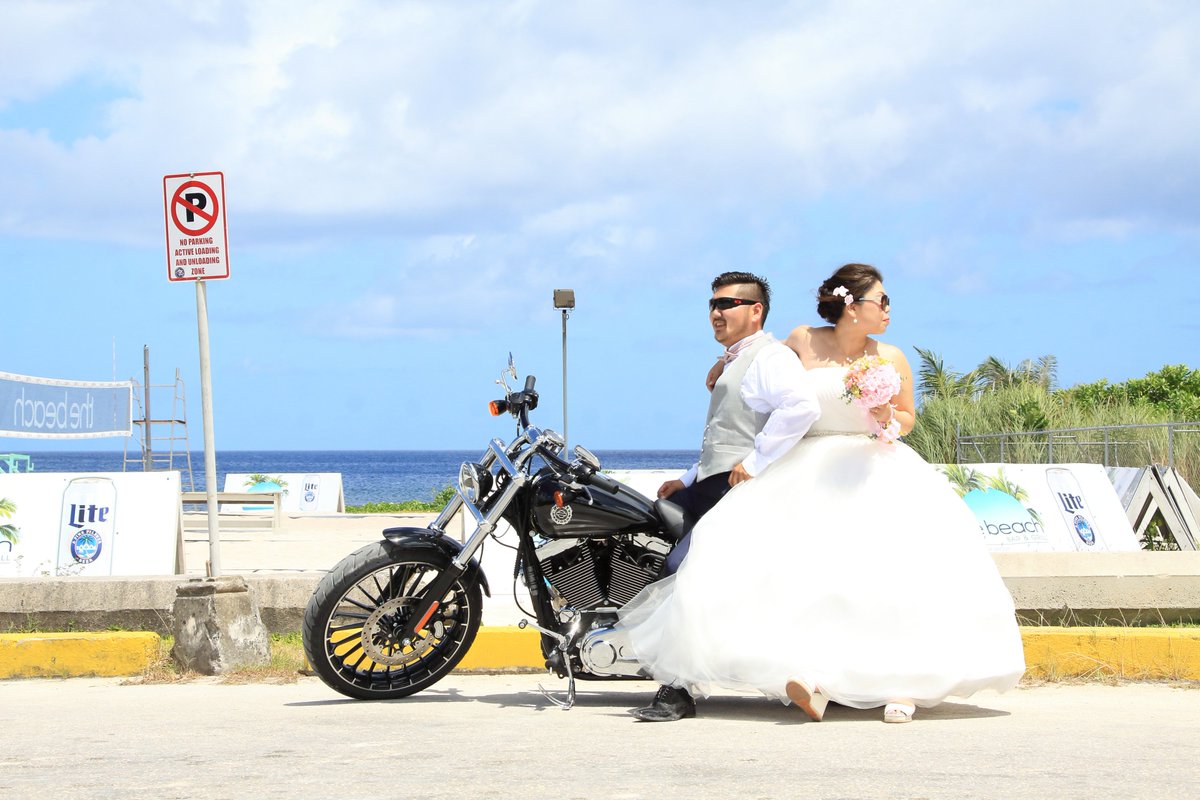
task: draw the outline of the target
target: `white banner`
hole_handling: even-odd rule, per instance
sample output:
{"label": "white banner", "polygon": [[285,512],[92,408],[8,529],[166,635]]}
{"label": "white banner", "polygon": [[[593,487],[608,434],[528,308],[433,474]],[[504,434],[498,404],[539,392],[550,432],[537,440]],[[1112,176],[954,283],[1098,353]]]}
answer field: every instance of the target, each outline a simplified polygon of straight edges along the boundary
{"label": "white banner", "polygon": [[180,484],[178,471],[145,473],[0,473],[0,577],[24,577],[69,575],[100,576],[170,575],[175,573]]}
{"label": "white banner", "polygon": [[[230,473],[225,476],[223,492],[281,492],[281,512],[327,512],[340,513],[345,511],[345,504],[341,473],[273,473],[269,475],[262,475],[263,481],[251,481],[249,474]],[[263,510],[270,506],[246,505],[239,510]],[[221,510],[238,510],[234,507]]]}
{"label": "white banner", "polygon": [[[944,474],[975,515],[981,535],[989,549],[996,552],[1033,551],[1138,551],[1141,546],[1104,467],[1096,464],[1029,465],[1025,464],[966,464],[962,465],[932,465]],[[681,470],[617,470],[609,475],[652,499],[663,481],[679,477]]]}
{"label": "white banner", "polygon": [[10,437],[67,439],[130,436],[132,431],[132,382],[85,382],[33,377],[0,372],[0,436]]}
{"label": "white banner", "polygon": [[996,551],[1135,551],[1141,548],[1105,468],[1097,464],[990,464],[942,465],[938,467],[975,514],[981,533],[990,549]]}

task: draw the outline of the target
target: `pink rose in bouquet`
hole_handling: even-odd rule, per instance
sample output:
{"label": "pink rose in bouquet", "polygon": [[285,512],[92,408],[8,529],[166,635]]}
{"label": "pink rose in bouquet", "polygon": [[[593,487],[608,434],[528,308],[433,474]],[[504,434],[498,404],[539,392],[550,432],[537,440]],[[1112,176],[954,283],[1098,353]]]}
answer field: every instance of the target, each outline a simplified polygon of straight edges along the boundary
{"label": "pink rose in bouquet", "polygon": [[[878,356],[863,356],[850,365],[844,380],[845,390],[843,397],[849,402],[863,409],[870,409],[884,405],[890,405],[894,409],[891,400],[901,389],[901,378],[891,361]],[[886,443],[893,443],[900,435],[900,424],[893,414],[885,425],[872,417],[876,430],[871,437],[881,439]]]}

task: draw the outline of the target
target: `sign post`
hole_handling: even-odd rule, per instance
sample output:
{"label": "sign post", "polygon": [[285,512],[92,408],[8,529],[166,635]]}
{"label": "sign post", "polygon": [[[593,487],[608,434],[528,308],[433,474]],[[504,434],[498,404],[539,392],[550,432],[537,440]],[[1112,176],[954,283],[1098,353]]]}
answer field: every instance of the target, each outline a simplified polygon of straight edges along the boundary
{"label": "sign post", "polygon": [[196,286],[196,296],[199,344],[209,543],[209,576],[221,576],[220,559],[215,442],[213,423],[210,356],[206,288],[206,280],[229,278],[228,249],[223,172],[164,175],[164,212],[166,232],[168,275],[169,281],[193,281]]}

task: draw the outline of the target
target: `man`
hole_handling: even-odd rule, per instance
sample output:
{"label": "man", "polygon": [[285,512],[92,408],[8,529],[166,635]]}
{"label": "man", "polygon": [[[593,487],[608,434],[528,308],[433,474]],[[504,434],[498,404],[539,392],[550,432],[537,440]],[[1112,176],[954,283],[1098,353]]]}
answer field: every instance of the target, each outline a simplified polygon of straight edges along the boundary
{"label": "man", "polygon": [[[807,385],[804,368],[795,353],[763,330],[770,303],[770,289],[765,279],[746,272],[726,272],[713,279],[709,318],[717,341],[725,346],[724,369],[713,385],[699,461],[679,479],[664,482],[657,495],[683,507],[686,533],[668,557],[664,574],[673,574],[682,563],[690,545],[691,529],[736,484],[750,480],[799,441],[819,416],[819,403]],[[662,686],[651,705],[630,712],[643,721],[671,721],[695,715],[695,702],[684,688]]]}

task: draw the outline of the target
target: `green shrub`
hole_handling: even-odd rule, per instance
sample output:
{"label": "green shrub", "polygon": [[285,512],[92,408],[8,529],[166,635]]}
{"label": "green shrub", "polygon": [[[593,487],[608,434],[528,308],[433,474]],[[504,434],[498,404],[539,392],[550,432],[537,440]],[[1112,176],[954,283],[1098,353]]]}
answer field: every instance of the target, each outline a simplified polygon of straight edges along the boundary
{"label": "green shrub", "polygon": [[410,500],[399,502],[371,502],[358,506],[347,506],[346,513],[417,513],[440,512],[456,494],[454,486],[447,486],[434,494],[432,501]]}

